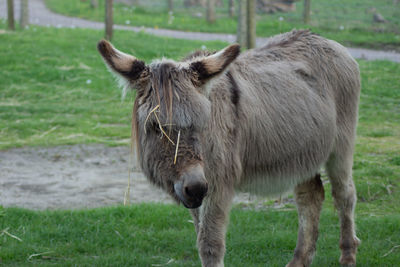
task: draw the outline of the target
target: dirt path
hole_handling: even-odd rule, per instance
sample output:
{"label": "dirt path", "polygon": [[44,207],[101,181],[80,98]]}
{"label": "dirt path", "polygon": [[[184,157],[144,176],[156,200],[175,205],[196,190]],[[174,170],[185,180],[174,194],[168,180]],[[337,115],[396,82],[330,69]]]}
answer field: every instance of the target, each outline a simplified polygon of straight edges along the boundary
{"label": "dirt path", "polygon": [[[44,0],[29,0],[30,18],[30,23],[43,26],[67,27],[74,28],[82,28],[103,29],[104,27],[103,23],[91,21],[83,19],[70,17],[54,13],[47,9],[43,1]],[[142,31],[155,35],[175,38],[206,41],[209,40],[218,40],[232,43],[236,41],[236,36],[231,34],[206,33],[196,32],[185,32],[173,30],[139,27],[119,25],[115,25],[116,29],[135,31],[135,32]],[[358,48],[348,48],[353,57],[358,58],[362,58],[368,60],[381,60],[383,59],[395,62],[400,62],[400,53],[385,51],[381,51]],[[7,16],[6,0],[0,0],[0,18],[6,18]],[[17,20],[19,16],[20,0],[15,1],[15,13]],[[257,46],[264,44],[268,38],[257,38]]]}
{"label": "dirt path", "polygon": [[[98,144],[87,145],[62,146],[47,148],[22,148],[0,151],[0,205],[7,207],[14,206],[35,209],[65,209],[88,208],[122,204],[124,199],[124,193],[127,187],[128,180],[129,152],[129,147],[110,147]],[[134,166],[131,175],[130,203],[150,202],[173,203],[170,197],[160,190],[151,185],[140,171]],[[250,197],[249,194],[239,193],[235,199],[235,203],[245,203],[257,201],[257,197]]]}
{"label": "dirt path", "polygon": [[[23,148],[0,151],[0,204],[6,206],[16,206],[37,209],[72,208],[96,207],[123,203],[124,195],[128,180],[128,171],[129,151],[128,147],[109,147],[101,145],[77,145],[75,146],[63,146],[47,148]],[[133,181],[131,194],[133,202],[150,201],[169,202],[169,198],[157,189],[150,187],[142,174],[136,171],[132,173]]]}

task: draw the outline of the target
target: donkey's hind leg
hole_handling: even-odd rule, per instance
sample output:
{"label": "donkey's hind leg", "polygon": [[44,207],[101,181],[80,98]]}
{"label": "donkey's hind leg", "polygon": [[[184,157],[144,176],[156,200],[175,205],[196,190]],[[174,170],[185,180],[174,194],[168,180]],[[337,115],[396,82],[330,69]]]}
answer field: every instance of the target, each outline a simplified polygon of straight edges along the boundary
{"label": "donkey's hind leg", "polygon": [[324,197],[324,189],[319,173],[315,177],[308,181],[301,184],[297,185],[294,191],[298,212],[298,219],[299,223],[298,238],[296,247],[292,261],[285,266],[289,267],[299,267],[308,266],[311,264],[316,248],[316,242],[318,238],[318,227],[320,214]]}
{"label": "donkey's hind leg", "polygon": [[352,153],[343,153],[339,154],[334,154],[330,156],[326,166],[327,171],[332,187],[332,194],[334,199],[334,203],[339,213],[340,225],[340,245],[341,251],[340,264],[343,266],[355,266],[356,262],[356,258],[357,248],[360,242],[355,233],[354,216],[354,210],[356,202],[356,193],[354,183],[352,177]]}

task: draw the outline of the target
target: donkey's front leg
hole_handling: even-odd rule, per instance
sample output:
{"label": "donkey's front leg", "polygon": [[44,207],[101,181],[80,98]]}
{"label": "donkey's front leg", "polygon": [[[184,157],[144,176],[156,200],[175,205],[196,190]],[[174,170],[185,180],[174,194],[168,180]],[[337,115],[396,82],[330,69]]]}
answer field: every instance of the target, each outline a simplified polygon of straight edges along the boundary
{"label": "donkey's front leg", "polygon": [[194,227],[195,225],[196,234],[200,233],[199,232],[199,216],[200,208],[195,208],[197,209],[190,209],[190,212],[192,216]]}
{"label": "donkey's front leg", "polygon": [[198,248],[203,267],[224,267],[225,241],[225,236],[229,218],[229,213],[234,192],[233,188],[228,190],[225,188],[223,192],[216,190],[213,192],[209,192],[208,196],[204,200],[200,210],[199,219],[200,220],[197,241]]}

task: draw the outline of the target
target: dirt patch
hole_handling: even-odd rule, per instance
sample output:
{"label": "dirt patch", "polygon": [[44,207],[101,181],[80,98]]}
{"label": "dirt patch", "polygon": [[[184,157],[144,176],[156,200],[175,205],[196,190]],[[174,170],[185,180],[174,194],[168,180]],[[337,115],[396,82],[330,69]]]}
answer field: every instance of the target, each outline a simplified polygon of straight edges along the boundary
{"label": "dirt patch", "polygon": [[[112,147],[97,144],[89,145],[62,146],[47,148],[23,148],[0,151],[0,205],[7,207],[15,206],[33,209],[67,209],[90,208],[122,204],[128,180],[129,152],[129,147]],[[173,203],[170,197],[159,189],[151,185],[134,163],[131,175],[131,203],[150,202]],[[249,203],[258,200],[253,196],[241,192],[235,198],[234,203]]]}

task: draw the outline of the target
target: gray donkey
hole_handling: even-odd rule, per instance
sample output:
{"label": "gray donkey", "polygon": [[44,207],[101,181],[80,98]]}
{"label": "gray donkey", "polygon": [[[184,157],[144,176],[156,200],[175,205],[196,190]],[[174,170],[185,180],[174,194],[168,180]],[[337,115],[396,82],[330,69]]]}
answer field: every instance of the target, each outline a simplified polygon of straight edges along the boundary
{"label": "gray donkey", "polygon": [[109,67],[127,87],[136,89],[132,126],[141,168],[149,180],[166,191],[179,203],[190,209],[197,234],[197,244],[203,267],[224,266],[225,238],[231,204],[235,190],[244,190],[269,196],[276,195],[293,189],[298,210],[299,226],[297,244],[293,258],[286,266],[309,266],[315,253],[320,212],[324,198],[324,190],[319,173],[321,167],[325,166],[332,186],[332,192],[339,215],[341,228],[340,247],[342,252],[340,260],[341,265],[355,265],[357,247],[360,242],[355,234],[354,211],[356,200],[355,188],[352,178],[352,163],[360,88],[359,66],[342,45],[304,30],[295,30],[272,38],[262,47],[240,53],[240,46],[233,44],[216,53],[201,51],[195,52],[178,62],[166,59],[155,61],[148,65],[136,58],[116,50],[111,44],[104,40],[99,42],[98,49]]}

